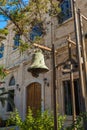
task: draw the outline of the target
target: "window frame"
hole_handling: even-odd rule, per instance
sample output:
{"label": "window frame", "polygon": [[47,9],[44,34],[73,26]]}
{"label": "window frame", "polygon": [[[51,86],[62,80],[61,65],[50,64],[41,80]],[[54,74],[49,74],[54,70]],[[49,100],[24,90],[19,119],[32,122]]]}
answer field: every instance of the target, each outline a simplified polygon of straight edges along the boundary
{"label": "window frame", "polygon": [[[74,92],[75,96],[75,103],[76,111],[76,115],[79,115],[80,111],[80,109],[81,99],[79,99],[80,95],[79,84],[79,79],[74,79],[74,86],[75,94]],[[66,114],[68,116],[72,116],[73,112],[72,113],[73,108],[71,108],[71,112],[70,113],[66,113],[69,111],[65,110],[67,108],[65,106],[66,104],[64,100],[65,100],[65,94],[67,93],[64,93],[64,87],[65,89],[64,82],[67,83],[68,83],[69,86],[67,87],[70,87],[70,80],[66,80],[64,81],[63,82],[63,102],[64,106],[63,104],[64,108],[64,114]],[[72,94],[69,98],[71,105],[71,107],[73,107],[72,104]],[[71,91],[71,87],[70,90]],[[69,93],[71,94],[71,92]],[[70,100],[70,98],[71,98],[71,99]]]}
{"label": "window frame", "polygon": [[[72,116],[72,98],[71,95],[70,95],[69,100],[67,101],[67,103],[64,101],[67,100],[68,98],[67,99],[65,98],[66,96],[65,96],[66,93],[65,92],[66,90],[65,90],[65,87],[68,87],[68,89],[69,89],[70,86],[70,82],[69,82],[70,80],[65,80],[65,81],[63,81],[63,104],[64,104],[64,114],[68,115],[68,116]],[[67,107],[66,105],[70,105],[68,104],[68,101],[69,101],[71,104],[70,104],[71,105],[70,108],[71,110],[69,111],[66,110]],[[71,94],[71,89],[70,90],[67,90],[67,92],[70,91],[70,94]],[[69,84],[69,86],[67,86],[66,84]],[[68,96],[69,96],[69,95]],[[70,100],[70,101],[69,100]],[[69,112],[69,113],[68,113]]]}
{"label": "window frame", "polygon": [[4,44],[2,43],[0,47],[0,59],[3,58],[4,50]]}
{"label": "window frame", "polygon": [[[10,103],[10,102],[7,101],[7,112],[13,112],[14,109]],[[15,90],[13,89],[8,91],[14,94],[13,95],[9,94],[8,93],[8,97],[10,97],[13,101],[14,102]]]}
{"label": "window frame", "polygon": [[18,48],[20,44],[20,34],[18,33],[17,34],[16,33],[14,37],[14,41],[13,50],[14,50]]}
{"label": "window frame", "polygon": [[30,36],[30,40],[34,41],[36,37],[41,37],[43,35],[42,26],[41,28],[41,23],[37,23],[39,24],[33,26],[31,31],[29,35]]}
{"label": "window frame", "polygon": [[[71,18],[72,18],[73,15],[72,10],[72,1],[70,0],[65,0],[66,1],[70,1],[69,5],[70,11],[69,12],[69,16],[67,18],[67,15],[64,17],[62,9],[61,11],[58,15],[58,24],[61,24],[65,22]],[[60,1],[60,5],[62,5],[64,2],[64,0],[62,0]],[[62,19],[61,17],[62,15]],[[60,6],[60,8],[61,8],[61,7]],[[68,9],[68,8],[67,7],[67,9]],[[64,10],[64,12],[65,12],[65,11]],[[71,12],[71,13],[70,14],[70,12]]]}

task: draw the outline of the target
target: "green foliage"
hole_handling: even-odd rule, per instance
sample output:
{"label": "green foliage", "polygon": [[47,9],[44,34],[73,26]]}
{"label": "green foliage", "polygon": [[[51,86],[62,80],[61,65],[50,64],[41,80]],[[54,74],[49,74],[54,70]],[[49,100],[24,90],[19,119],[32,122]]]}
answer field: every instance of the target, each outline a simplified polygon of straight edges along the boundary
{"label": "green foliage", "polygon": [[20,40],[19,50],[21,54],[22,53],[28,49],[29,48],[29,44],[27,43],[22,40]]}
{"label": "green foliage", "polygon": [[3,29],[0,29],[0,34],[4,34],[7,35],[8,33],[8,32],[7,28]]}
{"label": "green foliage", "polygon": [[[23,122],[20,116],[19,115],[18,111],[16,109],[15,112],[12,113],[7,123],[9,126],[9,124],[13,124],[19,126],[20,130],[53,130],[54,128],[54,121],[53,114],[48,112],[47,110],[42,113],[39,111],[34,115],[36,116],[33,116],[33,114],[31,110],[29,108],[28,113],[25,120]],[[63,128],[65,117],[60,115],[58,115],[58,130],[61,130]]]}
{"label": "green foliage", "polygon": [[66,116],[58,115],[58,130],[64,130],[64,122],[66,118]]}
{"label": "green foliage", "polygon": [[80,113],[79,117],[78,115],[75,122],[72,122],[74,123],[70,126],[65,129],[67,130],[74,130],[76,127],[76,130],[84,130],[84,124],[86,124],[87,122],[87,112],[83,113]]}
{"label": "green foliage", "polygon": [[[24,27],[27,25],[32,25],[33,22],[33,25],[37,23],[43,22],[44,20],[43,14],[45,16],[48,12],[49,14],[50,8],[52,9],[50,10],[52,10],[50,14],[53,15],[58,14],[60,10],[58,6],[58,3],[60,2],[51,2],[51,0],[29,0],[29,5],[28,3],[25,7],[25,3],[22,1],[17,0],[17,1],[12,0],[10,1],[11,0],[5,1],[7,0],[2,0],[0,6],[1,4],[0,9],[1,14],[2,14],[10,19],[13,24],[15,25],[16,29],[16,30],[20,30],[18,31],[23,34],[24,33],[19,31],[23,31]],[[5,5],[8,5],[9,8],[8,9]],[[4,8],[3,7],[4,4]],[[51,7],[50,6],[51,4]],[[13,7],[15,8],[12,8]]]}
{"label": "green foliage", "polygon": [[[30,108],[28,111],[28,113],[25,120],[23,122],[20,116],[19,115],[18,111],[16,110],[12,113],[7,123],[9,124],[7,125],[12,124],[19,126],[20,130],[53,130],[54,128],[54,120],[53,113],[49,113],[47,110],[42,113],[39,110],[35,115],[34,117],[33,114]],[[58,130],[74,130],[76,127],[76,130],[84,130],[84,123],[86,123],[87,119],[87,113],[81,113],[77,118],[75,122],[69,126],[65,128],[64,126],[64,122],[66,117],[58,114]]]}
{"label": "green foliage", "polygon": [[[12,24],[14,24],[13,30],[15,30],[15,32],[20,34],[20,35],[24,36],[26,40],[28,43],[29,44],[33,42],[29,39],[29,34],[28,34],[31,30],[33,26],[41,23],[42,24],[42,28],[40,29],[42,29],[44,33],[42,34],[45,35],[46,33],[46,27],[45,29],[46,21],[46,16],[50,15],[51,16],[56,16],[60,11],[60,9],[58,5],[59,3],[58,1],[44,0],[29,0],[29,3],[26,5],[24,1],[20,0],[1,0],[0,5],[0,14],[4,15],[6,17],[10,20]],[[20,47],[21,51],[22,52],[26,50],[21,47],[24,47],[23,42]],[[0,35],[2,31],[5,35],[7,34],[6,30],[4,30],[0,31]],[[5,37],[1,37],[2,41],[4,38]],[[44,38],[42,37],[41,37],[42,39]],[[39,41],[38,41],[39,43],[41,42]],[[26,42],[25,43],[26,45]]]}
{"label": "green foliage", "polygon": [[14,113],[11,113],[10,119],[7,121],[7,126],[11,123],[12,124],[16,124],[17,126],[21,126],[22,125],[22,121],[20,116],[19,115],[18,110],[17,112],[16,108]]}
{"label": "green foliage", "polygon": [[8,94],[12,95],[14,94],[9,91],[6,91],[5,88],[0,88],[0,102],[3,108],[5,104],[5,101],[8,101],[14,109],[14,106],[15,108],[14,102],[8,95],[7,97]]}
{"label": "green foliage", "polygon": [[5,103],[6,97],[3,97],[3,95],[7,94],[4,92],[4,88],[0,88],[0,101],[3,107],[4,107]]}
{"label": "green foliage", "polygon": [[5,5],[7,0],[0,0],[0,5],[4,6]]}
{"label": "green foliage", "polygon": [[0,40],[1,42],[4,38],[5,40],[8,33],[8,31],[5,27],[5,29],[0,29]]}
{"label": "green foliage", "polygon": [[36,36],[34,40],[33,39],[33,43],[40,44],[44,44],[45,40],[44,42],[44,38],[43,40],[42,37]]}
{"label": "green foliage", "polygon": [[51,0],[50,0],[51,6],[51,8],[49,10],[49,15],[53,16],[57,16],[61,11],[61,10],[58,5],[59,5],[59,1],[55,2]]}
{"label": "green foliage", "polygon": [[1,80],[5,78],[6,76],[6,72],[3,66],[0,66],[0,78]]}

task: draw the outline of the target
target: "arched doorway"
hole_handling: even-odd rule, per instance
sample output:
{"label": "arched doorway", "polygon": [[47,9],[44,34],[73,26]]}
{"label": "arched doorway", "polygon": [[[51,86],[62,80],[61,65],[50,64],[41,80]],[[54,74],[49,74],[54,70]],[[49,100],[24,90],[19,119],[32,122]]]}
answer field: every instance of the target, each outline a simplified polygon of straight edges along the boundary
{"label": "arched doorway", "polygon": [[27,92],[27,110],[28,112],[28,107],[30,107],[33,113],[36,113],[36,111],[41,109],[41,84],[40,84],[36,82],[33,82],[35,83],[31,83],[29,86],[28,85],[26,90]]}

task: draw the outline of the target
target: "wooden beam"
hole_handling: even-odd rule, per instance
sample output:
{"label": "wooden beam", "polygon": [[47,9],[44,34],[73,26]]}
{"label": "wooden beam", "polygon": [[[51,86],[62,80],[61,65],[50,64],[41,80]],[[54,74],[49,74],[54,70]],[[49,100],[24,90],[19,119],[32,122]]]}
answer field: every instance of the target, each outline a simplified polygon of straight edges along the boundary
{"label": "wooden beam", "polygon": [[62,69],[62,72],[66,73],[70,73],[72,71],[69,69]]}
{"label": "wooden beam", "polygon": [[81,14],[82,18],[86,20],[87,22],[87,17]]}
{"label": "wooden beam", "polygon": [[50,51],[52,51],[52,49],[48,47],[41,45],[34,43],[33,45],[36,47],[38,47],[45,50]]}
{"label": "wooden beam", "polygon": [[67,41],[74,45],[75,47],[76,45],[76,43],[70,39],[68,37]]}

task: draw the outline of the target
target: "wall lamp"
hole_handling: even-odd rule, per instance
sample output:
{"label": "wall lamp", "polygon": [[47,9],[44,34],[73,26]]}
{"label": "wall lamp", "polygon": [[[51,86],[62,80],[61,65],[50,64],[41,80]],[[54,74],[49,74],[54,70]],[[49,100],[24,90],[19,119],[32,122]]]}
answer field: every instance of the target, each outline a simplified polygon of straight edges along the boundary
{"label": "wall lamp", "polygon": [[21,90],[18,83],[17,85],[16,83],[16,88],[19,92]]}
{"label": "wall lamp", "polygon": [[44,84],[48,87],[49,87],[49,83],[47,78],[42,79],[44,80]]}

